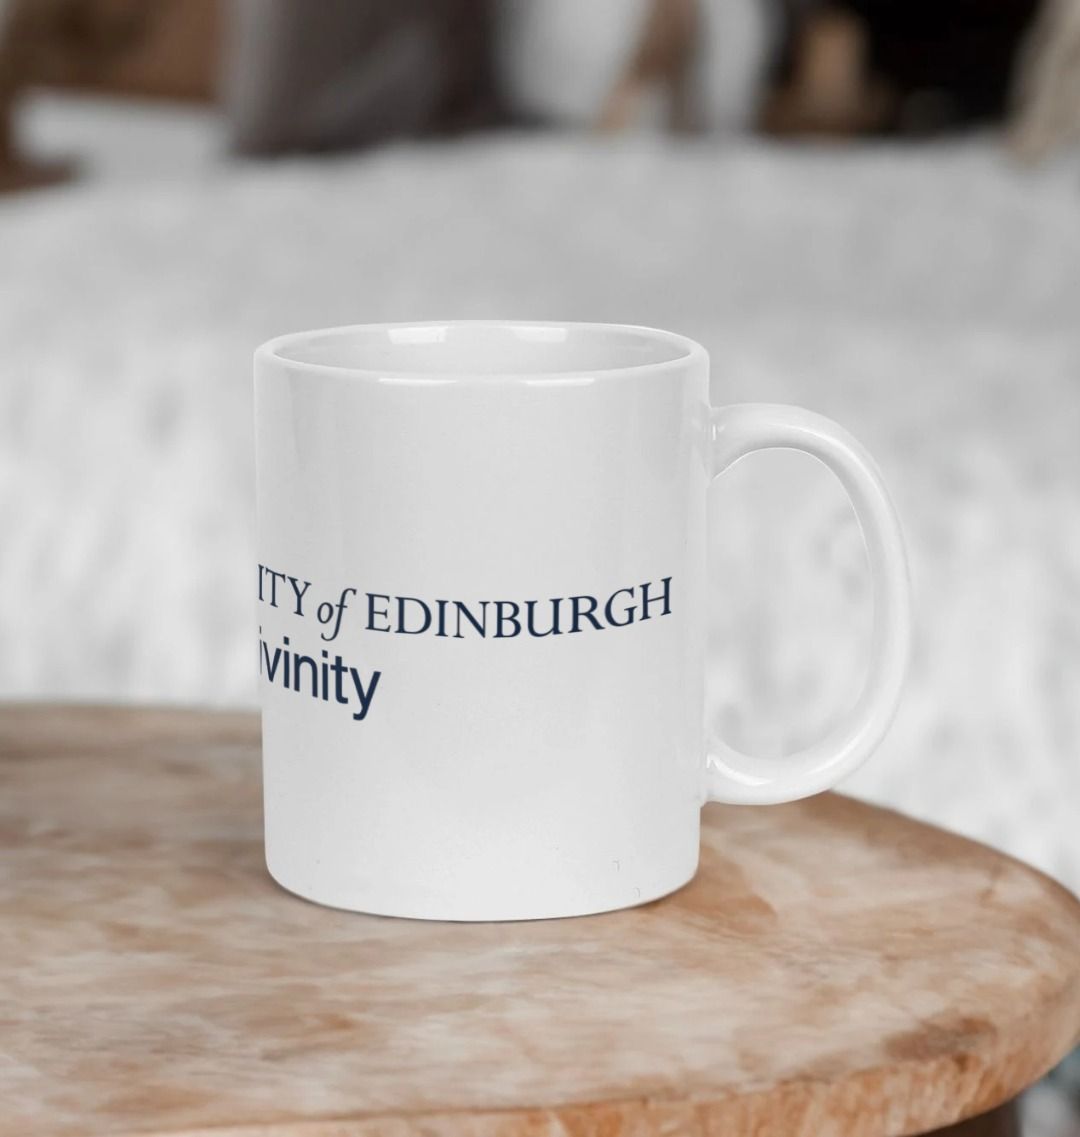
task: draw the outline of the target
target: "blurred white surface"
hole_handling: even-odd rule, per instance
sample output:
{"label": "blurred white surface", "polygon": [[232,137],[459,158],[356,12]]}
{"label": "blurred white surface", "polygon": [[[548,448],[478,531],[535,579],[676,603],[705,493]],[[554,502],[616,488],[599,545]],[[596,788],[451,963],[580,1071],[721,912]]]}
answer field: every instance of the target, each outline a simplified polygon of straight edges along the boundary
{"label": "blurred white surface", "polygon": [[[288,330],[370,320],[493,317],[613,320],[665,326],[701,339],[713,355],[715,399],[795,401],[838,419],[871,448],[890,483],[909,537],[918,619],[916,654],[905,704],[884,749],[846,788],[1009,849],[1080,889],[1080,345],[1080,201],[1075,168],[1014,170],[990,140],[911,148],[780,148],[758,141],[597,140],[539,136],[399,147],[363,156],[251,166],[219,163],[212,117],[48,100],[33,105],[26,124],[49,152],[96,145],[99,179],[0,203],[0,687],[2,696],[252,703],[256,685],[249,357],[258,341]],[[870,606],[861,543],[840,490],[807,458],[768,454],[744,462],[715,488],[711,679],[718,722],[738,745],[776,752],[814,737],[858,693]]]}
{"label": "blurred white surface", "polygon": [[38,91],[19,103],[16,127],[21,141],[30,153],[43,158],[77,158],[80,174],[95,181],[127,181],[144,178],[184,178],[209,169],[221,153],[225,132],[215,113],[202,106],[163,102],[156,103],[105,97],[76,97]]}

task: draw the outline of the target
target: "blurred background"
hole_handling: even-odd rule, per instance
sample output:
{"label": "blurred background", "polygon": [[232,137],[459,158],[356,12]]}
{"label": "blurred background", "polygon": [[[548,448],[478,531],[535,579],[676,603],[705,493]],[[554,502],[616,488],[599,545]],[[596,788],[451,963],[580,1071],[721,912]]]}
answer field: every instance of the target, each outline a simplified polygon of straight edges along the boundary
{"label": "blurred background", "polygon": [[[356,322],[481,317],[600,320],[659,325],[698,338],[712,354],[714,400],[797,402],[840,420],[872,449],[892,489],[909,539],[919,629],[907,698],[882,753],[845,788],[1006,849],[1080,888],[1080,0],[588,0],[0,0],[0,697],[255,704],[251,353],[257,342],[286,331]],[[868,645],[870,597],[860,537],[840,488],[809,458],[777,453],[749,458],[713,488],[711,717],[740,746],[777,754],[819,736],[857,696]],[[1080,1074],[1074,1061],[1028,1095],[1028,1132],[1036,1137],[1080,1134]]]}

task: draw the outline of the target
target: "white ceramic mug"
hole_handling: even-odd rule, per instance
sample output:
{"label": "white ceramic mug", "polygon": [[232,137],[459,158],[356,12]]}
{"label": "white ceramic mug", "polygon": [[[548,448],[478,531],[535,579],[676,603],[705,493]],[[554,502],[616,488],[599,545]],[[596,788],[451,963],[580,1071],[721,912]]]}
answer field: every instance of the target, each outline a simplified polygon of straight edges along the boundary
{"label": "white ceramic mug", "polygon": [[[362,326],[283,336],[256,351],[259,659],[262,691],[266,857],[271,874],[285,889],[324,904],[378,914],[452,920],[508,920],[594,913],[650,901],[684,885],[696,872],[702,802],[772,803],[817,793],[855,769],[879,743],[897,706],[909,643],[909,591],[900,529],[879,474],[865,451],[837,425],[807,410],[773,405],[710,406],[707,352],[673,333],[636,327],[553,323],[465,322]],[[778,446],[812,453],[836,473],[853,502],[867,545],[876,601],[872,656],[864,692],[847,719],[825,740],[782,761],[752,758],[706,736],[703,700],[707,490],[712,478],[752,451]]]}

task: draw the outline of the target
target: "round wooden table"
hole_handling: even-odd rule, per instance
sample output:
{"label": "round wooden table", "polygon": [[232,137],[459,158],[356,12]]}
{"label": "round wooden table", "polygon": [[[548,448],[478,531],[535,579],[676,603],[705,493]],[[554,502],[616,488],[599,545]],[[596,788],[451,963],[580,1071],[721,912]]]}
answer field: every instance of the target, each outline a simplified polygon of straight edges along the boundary
{"label": "round wooden table", "polygon": [[[1007,1103],[1065,1054],[1080,1036],[1080,904],[1040,873],[977,844],[834,794],[775,808],[706,808],[701,872],[681,893],[638,909],[583,919],[497,925],[436,924],[360,916],[315,907],[279,890],[263,869],[257,719],[252,715],[38,706],[0,710],[0,992],[0,1136],[178,1135],[211,1137],[474,1137],[695,1134],[705,1137],[895,1137],[948,1126]],[[979,1132],[1009,1132],[1009,1114],[1000,1110],[981,1120]]]}

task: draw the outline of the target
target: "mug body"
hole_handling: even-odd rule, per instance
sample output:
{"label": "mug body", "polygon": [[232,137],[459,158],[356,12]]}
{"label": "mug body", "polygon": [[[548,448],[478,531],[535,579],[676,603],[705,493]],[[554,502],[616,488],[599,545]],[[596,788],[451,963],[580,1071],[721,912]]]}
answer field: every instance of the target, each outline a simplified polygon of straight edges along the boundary
{"label": "mug body", "polygon": [[465,323],[354,327],[282,337],[256,352],[259,658],[263,727],[266,858],[271,875],[292,893],[336,907],[397,916],[458,920],[504,920],[588,914],[650,901],[686,883],[696,871],[702,796],[707,359],[700,346],[670,333],[613,325]]}

